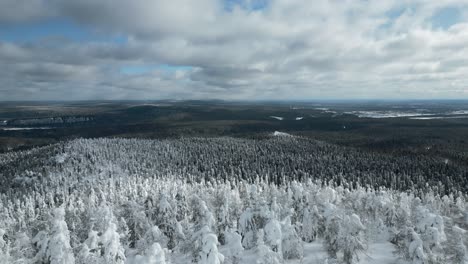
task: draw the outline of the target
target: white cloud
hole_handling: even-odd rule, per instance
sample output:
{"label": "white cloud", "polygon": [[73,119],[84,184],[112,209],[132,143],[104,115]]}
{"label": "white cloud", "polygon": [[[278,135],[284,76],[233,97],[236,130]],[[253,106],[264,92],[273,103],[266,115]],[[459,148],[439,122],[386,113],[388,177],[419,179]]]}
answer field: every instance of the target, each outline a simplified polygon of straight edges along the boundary
{"label": "white cloud", "polygon": [[[31,0],[31,6],[15,9],[3,23],[17,23],[20,16],[22,23],[50,17],[65,18],[106,36],[123,35],[129,40],[125,43],[103,42],[73,43],[54,40],[19,44],[0,42],[0,78],[17,92],[8,93],[5,98],[18,99],[25,94],[24,89],[35,90],[60,100],[72,86],[87,90],[80,95],[92,98],[195,98],[258,99],[351,98],[392,98],[467,97],[468,25],[467,15],[468,3],[464,0],[425,1],[421,0],[342,1],[270,0],[262,10],[250,10],[240,5],[227,12],[223,3],[215,0],[139,0],[65,1],[53,0],[47,1]],[[150,72],[137,76],[123,76],[119,72],[120,66],[130,63],[142,65],[166,64],[176,66],[191,66],[169,73]],[[460,10],[460,20],[447,28],[435,27],[432,22],[433,16],[445,7]],[[24,64],[36,66],[34,73],[41,76],[41,83],[30,77],[27,83],[14,81],[25,74]],[[48,85],[53,88],[48,95],[43,88]],[[12,5],[10,0],[0,3],[0,11],[5,3]]]}

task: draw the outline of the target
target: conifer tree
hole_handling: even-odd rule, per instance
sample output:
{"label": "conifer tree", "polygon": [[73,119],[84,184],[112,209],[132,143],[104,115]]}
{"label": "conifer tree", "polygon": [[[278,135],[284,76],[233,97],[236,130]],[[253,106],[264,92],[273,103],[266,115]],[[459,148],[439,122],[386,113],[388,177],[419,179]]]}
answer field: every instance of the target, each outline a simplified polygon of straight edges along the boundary
{"label": "conifer tree", "polygon": [[303,252],[302,241],[295,230],[294,226],[291,225],[291,220],[289,216],[282,222],[282,238],[281,245],[282,255],[284,259],[299,259],[303,257]]}
{"label": "conifer tree", "polygon": [[235,264],[240,264],[242,259],[242,254],[244,250],[244,249],[241,242],[242,238],[238,233],[234,232],[230,232],[226,231],[225,234],[226,242],[226,246],[228,249],[228,256],[226,256],[230,261],[230,263]]}
{"label": "conifer tree", "polygon": [[359,217],[355,214],[349,216],[345,216],[340,224],[340,227],[338,237],[338,242],[340,249],[343,253],[343,259],[346,264],[350,264],[355,263],[358,259],[358,253],[363,252],[365,248],[363,243],[362,232],[365,229],[361,222]]}
{"label": "conifer tree", "polygon": [[278,252],[275,252],[271,250],[271,248],[264,243],[264,233],[263,229],[260,229],[258,233],[258,237],[256,242],[257,254],[258,255],[257,264],[278,264],[282,263],[282,259]]}
{"label": "conifer tree", "polygon": [[65,210],[61,207],[54,210],[53,215],[52,223],[48,241],[47,254],[49,260],[51,264],[71,264],[75,263],[75,260],[72,248],[70,246],[70,238],[69,231],[67,225],[65,221]]}
{"label": "conifer tree", "polygon": [[104,233],[100,239],[102,246],[103,253],[104,259],[106,263],[124,263],[126,258],[125,256],[124,249],[120,242],[120,236],[117,232],[117,227],[114,223],[110,223],[108,229]]}

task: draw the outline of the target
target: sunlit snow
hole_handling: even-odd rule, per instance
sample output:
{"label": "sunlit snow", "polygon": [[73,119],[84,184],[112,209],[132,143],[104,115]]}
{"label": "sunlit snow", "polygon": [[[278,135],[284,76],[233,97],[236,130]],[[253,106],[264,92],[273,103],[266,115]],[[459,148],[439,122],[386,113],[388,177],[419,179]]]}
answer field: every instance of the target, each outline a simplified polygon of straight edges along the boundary
{"label": "sunlit snow", "polygon": [[284,119],[283,117],[275,116],[269,116],[272,118],[277,120],[281,120],[280,121]]}

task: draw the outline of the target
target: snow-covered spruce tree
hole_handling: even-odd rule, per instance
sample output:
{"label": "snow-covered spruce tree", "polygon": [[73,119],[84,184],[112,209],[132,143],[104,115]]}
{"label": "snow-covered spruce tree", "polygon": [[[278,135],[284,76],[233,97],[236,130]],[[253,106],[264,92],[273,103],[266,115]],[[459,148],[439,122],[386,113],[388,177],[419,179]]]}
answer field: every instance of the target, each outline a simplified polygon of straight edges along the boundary
{"label": "snow-covered spruce tree", "polygon": [[203,264],[222,264],[224,261],[224,257],[218,250],[218,241],[216,236],[214,233],[204,232],[202,242],[202,249],[200,253],[200,259],[198,263]]}
{"label": "snow-covered spruce tree", "polygon": [[[102,202],[97,206],[92,206],[88,203],[87,217],[89,228],[88,226],[88,231],[92,229],[96,231],[100,234],[104,233],[107,230],[109,223],[116,221],[114,213],[108,204]],[[88,199],[93,203],[98,201],[94,201],[98,197],[93,197],[93,191]]]}
{"label": "snow-covered spruce tree", "polygon": [[166,264],[166,254],[164,250],[161,247],[159,243],[155,243],[145,250],[144,255],[136,255],[133,260],[128,260],[127,263],[130,264]]}
{"label": "snow-covered spruce tree", "polygon": [[85,210],[85,206],[80,196],[76,197],[73,193],[68,200],[65,206],[65,220],[67,223],[70,235],[70,244],[73,249],[79,247],[81,241],[86,235],[88,230],[87,225],[83,225],[82,222],[86,220]]}
{"label": "snow-covered spruce tree", "polygon": [[274,219],[270,219],[270,221],[268,222],[263,230],[264,232],[264,240],[265,244],[271,248],[274,252],[279,252],[277,253],[282,254],[282,238],[283,240],[282,228],[281,224],[278,220]]}
{"label": "snow-covered spruce tree", "polygon": [[76,259],[76,263],[79,264],[86,264],[99,263],[98,258],[97,256],[92,256],[88,247],[85,243],[83,243],[77,255]]}
{"label": "snow-covered spruce tree", "polygon": [[192,199],[192,207],[193,217],[192,215],[195,230],[200,230],[202,227],[207,226],[212,231],[215,224],[215,219],[212,213],[209,209],[205,201],[203,200],[199,197],[195,195]]}
{"label": "snow-covered spruce tree", "polygon": [[397,210],[393,201],[387,201],[384,205],[383,212],[384,222],[386,226],[390,227],[394,227],[397,225],[398,217]]}
{"label": "snow-covered spruce tree", "polygon": [[360,220],[359,216],[353,214],[350,216],[345,215],[340,223],[340,226],[338,236],[338,244],[340,249],[343,253],[343,260],[346,264],[350,264],[358,262],[358,253],[365,251],[365,246],[363,240],[362,232],[365,229]]}
{"label": "snow-covered spruce tree", "polygon": [[157,204],[156,217],[155,215],[156,224],[158,227],[164,234],[168,239],[167,245],[162,245],[163,247],[167,246],[170,250],[176,246],[177,242],[176,226],[177,222],[175,213],[166,196],[166,195],[162,194],[160,198],[158,205]]}
{"label": "snow-covered spruce tree", "polygon": [[199,261],[200,257],[200,253],[203,249],[203,240],[206,234],[211,233],[215,224],[215,220],[212,214],[208,208],[205,202],[201,198],[194,194],[191,204],[193,214],[192,218],[193,224],[191,232],[191,238],[186,242],[184,246],[187,249],[184,251],[190,251],[192,254],[192,261],[195,262]]}
{"label": "snow-covered spruce tree", "polygon": [[241,264],[242,254],[244,250],[244,249],[242,245],[242,239],[241,235],[236,232],[230,232],[226,231],[225,234],[226,242],[226,246],[228,249],[228,254],[226,257],[230,262],[228,263],[237,264]]}
{"label": "snow-covered spruce tree", "polygon": [[24,232],[20,232],[11,237],[12,241],[14,241],[10,243],[10,257],[12,261],[22,260],[24,263],[33,262],[36,254],[35,246],[34,243],[30,237]]}
{"label": "snow-covered spruce tree", "polygon": [[138,242],[151,227],[148,219],[146,216],[145,211],[143,206],[133,201],[129,201],[122,206],[123,211],[122,214],[126,221],[126,225],[128,226],[129,236],[129,245],[132,249],[136,246],[137,240]]}
{"label": "snow-covered spruce tree", "polygon": [[290,192],[291,190],[292,208],[293,210],[291,216],[290,214],[291,222],[294,226],[298,223],[302,222],[306,198],[304,194],[304,189],[302,185],[295,181],[294,180],[291,184]]}
{"label": "snow-covered spruce tree", "polygon": [[99,237],[97,232],[93,230],[88,231],[88,236],[86,240],[82,243],[81,248],[77,257],[77,263],[82,264],[95,263],[99,263],[103,261],[102,256],[102,245],[99,240]]}
{"label": "snow-covered spruce tree", "polygon": [[283,263],[282,257],[281,257],[279,253],[277,252],[272,251],[271,248],[264,243],[264,233],[263,229],[259,229],[256,243],[257,259],[257,264],[279,264]]}
{"label": "snow-covered spruce tree", "polygon": [[130,247],[130,230],[124,217],[120,217],[117,224],[117,229],[120,236],[121,243],[125,249]]}
{"label": "snow-covered spruce tree", "polygon": [[250,249],[254,247],[255,246],[256,238],[256,234],[257,232],[254,220],[254,216],[252,210],[248,207],[241,215],[239,221],[239,230],[242,237],[242,244],[245,249]]}
{"label": "snow-covered spruce tree", "polygon": [[169,240],[165,235],[157,226],[153,226],[152,228],[148,230],[145,234],[136,244],[136,249],[142,254],[154,244],[157,243],[164,248],[168,246],[167,245]]}
{"label": "snow-covered spruce tree", "polygon": [[457,226],[453,226],[454,238],[454,245],[452,246],[454,254],[452,258],[453,264],[468,264],[468,254],[467,249],[464,243],[464,240],[466,236],[467,231],[464,230]]}
{"label": "snow-covered spruce tree", "polygon": [[442,243],[441,235],[439,231],[436,227],[427,227],[423,235],[424,240],[423,241],[424,248],[429,261],[429,263],[440,263],[441,259],[441,255],[439,254],[441,249],[441,241]]}
{"label": "snow-covered spruce tree", "polygon": [[9,250],[9,246],[7,242],[4,240],[4,236],[6,232],[2,229],[0,229],[0,263],[8,263],[10,260]]}
{"label": "snow-covered spruce tree", "polygon": [[[42,229],[38,231],[31,241],[33,243],[35,251],[34,262],[44,262],[48,263],[54,261],[54,263],[59,263],[62,259],[68,263],[74,262],[74,257],[70,245],[70,240],[69,233],[66,222],[64,220],[64,216],[65,214],[63,208],[53,208],[50,213],[44,213],[44,217],[48,215],[48,219],[41,224]],[[51,203],[52,206],[55,203]],[[19,248],[16,245],[15,248]]]}
{"label": "snow-covered spruce tree", "polygon": [[424,251],[430,263],[437,263],[441,261],[440,257],[441,243],[446,242],[446,237],[444,227],[444,222],[441,216],[429,212],[429,210],[423,206],[416,206],[415,213],[415,230],[420,234],[423,244]]}
{"label": "snow-covered spruce tree", "polygon": [[337,254],[339,250],[339,245],[338,236],[340,229],[340,218],[337,214],[335,206],[326,202],[324,211],[325,223],[325,228],[323,237],[324,239],[323,243],[326,250],[330,258],[335,259],[337,258]]}
{"label": "snow-covered spruce tree", "polygon": [[49,235],[48,233],[49,231],[47,226],[47,230],[42,230],[37,233],[33,238],[31,241],[33,243],[35,251],[34,260],[36,262],[48,262],[48,253]]}
{"label": "snow-covered spruce tree", "polygon": [[409,240],[408,251],[408,255],[410,262],[411,260],[413,264],[427,264],[427,256],[424,251],[423,244],[423,242],[420,237],[414,230],[410,229],[409,228],[410,242]]}
{"label": "snow-covered spruce tree", "polygon": [[282,240],[281,244],[282,255],[284,259],[301,259],[303,256],[303,248],[302,241],[296,231],[294,226],[291,225],[291,217],[286,217],[282,224]]}
{"label": "snow-covered spruce tree", "polygon": [[319,217],[319,213],[317,207],[314,205],[311,210],[307,207],[304,208],[304,210],[301,228],[301,235],[303,240],[308,243],[313,242],[316,238],[318,233]]}
{"label": "snow-covered spruce tree", "polygon": [[120,242],[120,236],[117,231],[117,227],[115,223],[110,223],[108,228],[100,238],[102,245],[103,254],[105,262],[110,264],[111,263],[124,263],[126,258],[125,255],[125,251]]}
{"label": "snow-covered spruce tree", "polygon": [[189,212],[189,206],[187,200],[186,193],[185,195],[184,190],[181,190],[182,187],[177,189],[177,192],[175,196],[176,204],[176,209],[175,207],[176,215],[176,219],[177,221],[181,221],[185,220],[188,216]]}
{"label": "snow-covered spruce tree", "polygon": [[146,256],[148,260],[148,264],[166,264],[166,256],[165,258],[166,253],[161,247],[159,243],[154,243],[151,247],[146,250]]}
{"label": "snow-covered spruce tree", "polygon": [[224,238],[225,233],[232,225],[230,219],[229,201],[228,198],[229,198],[226,192],[229,190],[222,189],[217,195],[219,202],[219,206],[215,206],[217,207],[216,213],[217,217],[216,218],[217,222],[216,226],[216,230],[219,240],[220,244],[223,245],[225,244],[225,236]]}
{"label": "snow-covered spruce tree", "polygon": [[70,237],[67,225],[65,221],[65,210],[61,207],[54,209],[52,217],[52,222],[48,242],[47,253],[47,257],[51,264],[74,264],[75,260],[72,249],[70,246]]}
{"label": "snow-covered spruce tree", "polygon": [[238,226],[240,233],[242,236],[242,243],[245,249],[249,249],[254,248],[256,243],[258,230],[264,228],[270,218],[272,218],[274,214],[270,209],[264,195],[263,190],[264,185],[260,183],[256,184],[259,186],[249,185],[243,182],[242,186],[246,189],[251,191],[246,193],[248,193],[246,205],[245,209],[240,216],[238,222]]}

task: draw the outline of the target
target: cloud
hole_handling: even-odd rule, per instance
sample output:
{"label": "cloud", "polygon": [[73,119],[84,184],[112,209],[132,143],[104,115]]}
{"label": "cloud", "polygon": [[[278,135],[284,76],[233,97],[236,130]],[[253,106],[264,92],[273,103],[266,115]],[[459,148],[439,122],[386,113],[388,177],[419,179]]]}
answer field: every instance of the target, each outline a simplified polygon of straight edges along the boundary
{"label": "cloud", "polygon": [[51,17],[54,15],[52,10],[47,7],[46,0],[2,0],[0,3],[0,25],[37,21]]}
{"label": "cloud", "polygon": [[[0,79],[13,91],[2,97],[8,99],[25,99],[32,98],[59,99],[68,98],[69,90],[82,89],[77,99],[210,98],[240,99],[388,98],[467,97],[468,55],[468,2],[461,0],[425,1],[421,0],[342,1],[317,0],[312,4],[306,0],[236,1],[223,2],[216,0],[176,0],[172,1],[152,0],[79,0],[62,1],[58,0],[6,0],[0,2],[0,25],[23,24],[50,19],[69,21],[102,36],[104,40],[67,41],[47,37],[25,43],[0,41]],[[157,65],[170,65],[170,72],[146,70],[133,76],[123,73],[120,69],[129,65],[135,68],[149,69]],[[116,36],[123,36],[125,41],[119,42],[111,41]],[[445,18],[455,11],[457,17]]]}

